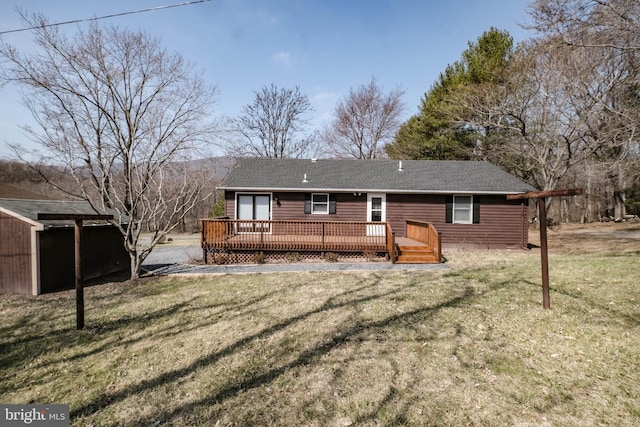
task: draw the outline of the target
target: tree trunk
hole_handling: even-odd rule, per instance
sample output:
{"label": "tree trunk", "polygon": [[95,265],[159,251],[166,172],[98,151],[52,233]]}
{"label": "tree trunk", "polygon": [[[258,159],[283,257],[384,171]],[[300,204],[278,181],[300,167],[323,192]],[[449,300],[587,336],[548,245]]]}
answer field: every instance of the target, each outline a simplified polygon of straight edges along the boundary
{"label": "tree trunk", "polygon": [[580,223],[590,223],[591,209],[592,209],[591,204],[591,174],[587,171],[586,175],[587,179],[586,186],[585,204],[581,218]]}
{"label": "tree trunk", "polygon": [[620,191],[614,191],[614,219],[618,220],[624,218],[626,214],[625,196],[624,192]]}
{"label": "tree trunk", "polygon": [[130,278],[132,280],[140,278],[141,261],[140,261],[136,250],[135,252],[131,252],[129,253],[130,257],[130,269],[131,267]]}

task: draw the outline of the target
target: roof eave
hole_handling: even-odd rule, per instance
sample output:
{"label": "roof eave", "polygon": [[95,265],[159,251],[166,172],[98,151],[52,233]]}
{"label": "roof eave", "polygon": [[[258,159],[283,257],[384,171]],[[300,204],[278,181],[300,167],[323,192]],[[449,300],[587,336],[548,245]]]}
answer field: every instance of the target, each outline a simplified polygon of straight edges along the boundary
{"label": "roof eave", "polygon": [[266,187],[232,187],[220,186],[219,189],[223,190],[239,192],[336,192],[351,193],[355,192],[362,193],[391,193],[414,194],[465,194],[488,195],[501,195],[526,193],[528,190],[492,191],[482,190],[484,191],[466,190],[434,190],[378,189],[348,188],[330,188],[320,187],[316,188],[308,187],[310,188]]}
{"label": "roof eave", "polygon": [[38,230],[44,230],[44,224],[42,223],[26,217],[8,209],[7,209],[0,207],[0,212],[2,212],[15,218],[27,223],[32,226],[36,228]]}

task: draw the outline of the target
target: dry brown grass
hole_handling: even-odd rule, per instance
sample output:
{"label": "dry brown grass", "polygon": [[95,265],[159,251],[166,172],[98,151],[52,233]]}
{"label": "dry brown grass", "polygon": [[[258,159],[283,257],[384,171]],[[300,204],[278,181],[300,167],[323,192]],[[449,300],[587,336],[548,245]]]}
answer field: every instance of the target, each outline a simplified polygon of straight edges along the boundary
{"label": "dry brown grass", "polygon": [[637,288],[639,243],[602,245],[602,253],[574,252],[576,245],[550,234],[552,311],[540,309],[539,251],[500,251],[452,252],[448,254],[452,270],[441,272],[313,273],[214,276],[194,279],[161,278],[89,288],[87,292],[87,330],[74,331],[73,293],[63,293],[35,298],[1,297],[0,402],[70,403],[74,426],[117,426],[158,425],[204,426],[289,425],[317,426],[438,425],[601,425],[634,426],[640,423],[640,385],[636,379],[640,366],[640,293]]}

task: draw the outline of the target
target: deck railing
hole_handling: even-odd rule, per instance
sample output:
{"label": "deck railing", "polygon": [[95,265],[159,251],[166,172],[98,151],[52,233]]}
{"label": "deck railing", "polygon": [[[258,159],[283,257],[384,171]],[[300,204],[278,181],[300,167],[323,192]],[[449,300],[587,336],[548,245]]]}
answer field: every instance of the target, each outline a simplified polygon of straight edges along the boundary
{"label": "deck railing", "polygon": [[442,261],[441,240],[441,235],[437,231],[433,224],[427,222],[412,220],[406,220],[406,237],[413,240],[423,243],[431,247],[438,260]]}
{"label": "deck railing", "polygon": [[203,250],[236,250],[297,251],[386,252],[393,249],[389,242],[393,237],[390,226],[385,222],[319,221],[243,220],[238,220],[219,218],[202,220],[202,230],[201,241]]}

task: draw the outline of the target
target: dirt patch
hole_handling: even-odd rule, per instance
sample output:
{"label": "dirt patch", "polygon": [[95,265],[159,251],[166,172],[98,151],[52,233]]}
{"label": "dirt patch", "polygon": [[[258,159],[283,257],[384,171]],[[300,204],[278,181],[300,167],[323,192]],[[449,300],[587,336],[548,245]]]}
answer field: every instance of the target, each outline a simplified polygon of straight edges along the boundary
{"label": "dirt patch", "polygon": [[[640,252],[640,223],[628,223],[603,223],[581,224],[564,224],[548,229],[548,240],[549,250],[557,253],[570,254],[608,252]],[[531,228],[529,234],[529,242],[534,245],[540,245],[539,229]]]}

